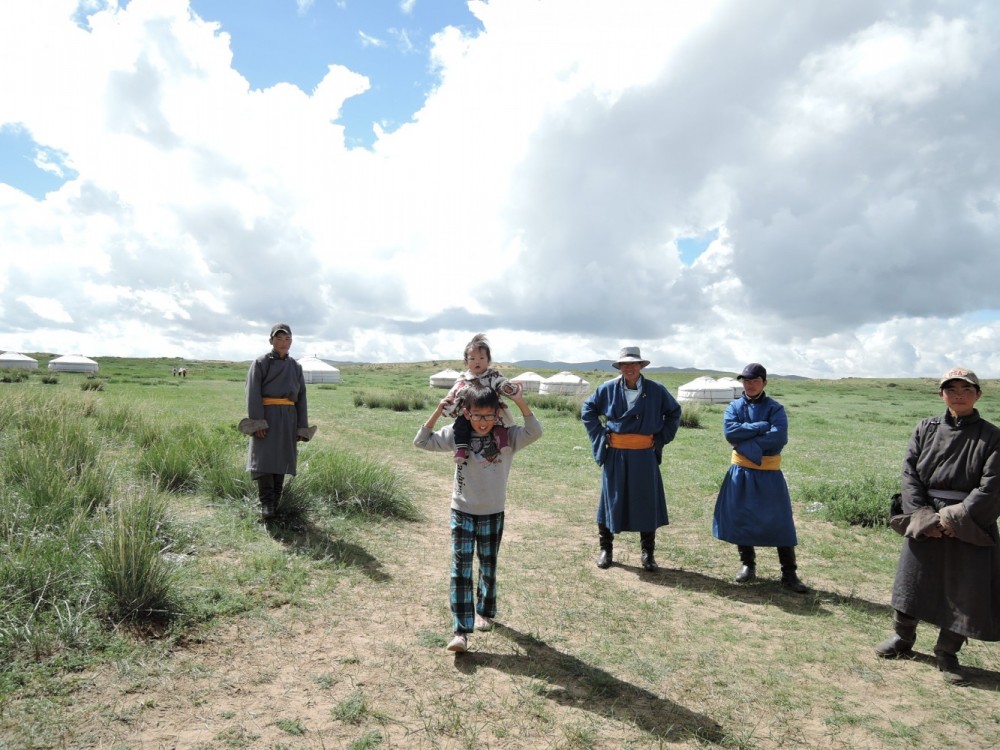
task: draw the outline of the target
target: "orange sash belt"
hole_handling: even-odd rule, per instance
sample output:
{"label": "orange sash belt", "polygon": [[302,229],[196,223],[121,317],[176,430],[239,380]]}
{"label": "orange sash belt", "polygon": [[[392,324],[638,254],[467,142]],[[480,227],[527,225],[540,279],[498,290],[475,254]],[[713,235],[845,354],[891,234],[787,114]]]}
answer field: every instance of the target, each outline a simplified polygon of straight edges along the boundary
{"label": "orange sash belt", "polygon": [[289,405],[294,406],[296,402],[286,398],[281,398],[263,397],[262,399],[263,405],[267,406],[272,405]]}
{"label": "orange sash belt", "polygon": [[619,449],[648,449],[654,447],[654,440],[652,435],[637,434],[631,433],[616,433],[610,432],[607,437],[609,447]]}
{"label": "orange sash belt", "polygon": [[781,455],[763,456],[761,464],[754,463],[744,456],[733,449],[731,463],[745,468],[761,470],[780,470]]}

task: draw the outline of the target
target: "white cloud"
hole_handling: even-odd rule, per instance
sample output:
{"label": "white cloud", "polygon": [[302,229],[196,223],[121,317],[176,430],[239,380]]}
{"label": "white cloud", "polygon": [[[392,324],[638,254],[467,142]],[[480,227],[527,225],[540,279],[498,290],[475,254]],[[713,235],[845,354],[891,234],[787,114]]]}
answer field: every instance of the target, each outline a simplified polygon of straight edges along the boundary
{"label": "white cloud", "polygon": [[21,295],[15,299],[25,305],[36,315],[45,320],[60,323],[70,323],[73,319],[58,300],[46,297],[39,297],[28,295]]}
{"label": "white cloud", "polygon": [[359,30],[358,33],[359,38],[363,46],[368,47],[375,47],[380,48],[385,46],[385,41]]}
{"label": "white cloud", "polygon": [[[1000,96],[995,38],[1000,22],[992,5],[943,0],[860,0],[830,5],[652,0],[613,4],[572,0],[469,2],[484,29],[473,34],[449,27],[434,35],[429,61],[441,78],[414,119],[389,134],[372,122],[378,138],[372,150],[349,148],[338,120],[345,104],[380,84],[330,58],[326,75],[311,93],[287,83],[255,90],[233,69],[229,35],[192,14],[185,0],[132,0],[123,9],[110,2],[78,26],[75,0],[20,1],[0,9],[0,125],[23,127],[39,145],[40,167],[71,176],[63,187],[39,201],[0,184],[0,308],[11,349],[159,356],[178,351],[209,357],[250,358],[265,344],[268,324],[286,318],[297,328],[296,348],[343,360],[457,359],[472,332],[488,330],[499,361],[529,358],[576,361],[611,357],[623,343],[638,343],[654,364],[735,369],[750,360],[764,361],[773,372],[824,376],[933,374],[954,361],[1000,377],[1000,323],[977,312],[1000,307],[995,239],[1000,222],[1000,148],[992,131]],[[689,268],[679,261],[676,240],[714,231],[720,236]],[[98,326],[122,318],[129,337],[109,342]]]}

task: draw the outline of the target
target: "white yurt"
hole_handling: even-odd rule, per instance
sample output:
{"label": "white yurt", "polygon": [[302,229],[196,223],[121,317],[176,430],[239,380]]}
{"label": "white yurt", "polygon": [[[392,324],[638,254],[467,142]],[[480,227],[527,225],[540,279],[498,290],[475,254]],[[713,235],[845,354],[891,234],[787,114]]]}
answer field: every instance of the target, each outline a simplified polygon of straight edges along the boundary
{"label": "white yurt", "polygon": [[48,365],[48,369],[52,371],[67,372],[94,373],[98,371],[98,362],[78,354],[71,354],[55,358],[49,361]]}
{"label": "white yurt", "polygon": [[534,372],[529,371],[521,374],[516,377],[509,379],[514,383],[520,384],[524,393],[538,393],[541,383],[546,379]]}
{"label": "white yurt", "polygon": [[721,384],[712,377],[703,376],[695,379],[679,387],[678,392],[678,401],[692,403],[723,403],[727,404],[733,400],[733,390],[729,385]]}
{"label": "white yurt", "polygon": [[743,392],[743,387],[741,382],[735,378],[727,377],[718,378],[717,382],[722,385],[728,386],[732,388],[733,398],[738,398],[742,396]]}
{"label": "white yurt", "polygon": [[38,364],[37,360],[22,354],[14,352],[6,352],[0,355],[0,369],[38,369]]}
{"label": "white yurt", "polygon": [[590,386],[589,382],[567,371],[563,371],[544,380],[540,383],[539,390],[540,395],[582,395],[590,393]]}
{"label": "white yurt", "polygon": [[448,368],[430,376],[429,383],[431,387],[450,389],[461,375],[461,373],[453,369]]}
{"label": "white yurt", "polygon": [[315,356],[307,356],[296,361],[302,366],[304,379],[307,384],[312,383],[336,383],[340,382],[341,376],[340,370],[326,362]]}

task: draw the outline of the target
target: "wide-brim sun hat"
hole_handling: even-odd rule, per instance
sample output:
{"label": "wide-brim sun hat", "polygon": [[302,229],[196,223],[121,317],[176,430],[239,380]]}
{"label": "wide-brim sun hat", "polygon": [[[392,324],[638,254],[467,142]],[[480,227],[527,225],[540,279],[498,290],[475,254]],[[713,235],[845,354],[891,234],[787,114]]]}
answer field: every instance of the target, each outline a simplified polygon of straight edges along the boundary
{"label": "wide-brim sun hat", "polygon": [[639,347],[635,346],[630,346],[621,348],[617,360],[612,363],[612,366],[619,370],[621,364],[632,363],[639,363],[642,367],[650,365],[650,361],[642,358]]}

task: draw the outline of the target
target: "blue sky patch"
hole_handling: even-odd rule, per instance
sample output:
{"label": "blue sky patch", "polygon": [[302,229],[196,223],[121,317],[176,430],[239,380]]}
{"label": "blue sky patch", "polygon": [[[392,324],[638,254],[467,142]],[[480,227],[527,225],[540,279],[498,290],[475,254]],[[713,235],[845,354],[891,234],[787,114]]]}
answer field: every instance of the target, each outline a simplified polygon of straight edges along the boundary
{"label": "blue sky patch", "polygon": [[681,260],[684,265],[690,267],[693,263],[708,247],[718,236],[718,229],[714,229],[699,236],[693,236],[681,237],[677,239],[677,246],[679,255]]}
{"label": "blue sky patch", "polygon": [[222,30],[230,35],[234,68],[249,81],[252,88],[263,89],[287,81],[310,95],[332,64],[338,64],[369,78],[370,90],[345,102],[339,123],[345,126],[346,145],[370,147],[375,139],[372,124],[377,122],[389,133],[412,119],[438,81],[428,62],[432,36],[447,26],[460,27],[468,33],[478,33],[482,25],[469,11],[465,0],[416,0],[406,12],[399,0],[357,0],[350,2],[317,0],[300,11],[296,2],[269,0],[190,0],[191,9],[204,20],[219,22]]}
{"label": "blue sky patch", "polygon": [[[57,189],[74,176],[63,166],[63,155],[58,152],[39,145],[23,127],[6,125],[0,127],[0,181],[9,185],[40,200],[44,198],[47,193]],[[53,165],[53,169],[45,169],[36,164],[39,159]]]}

